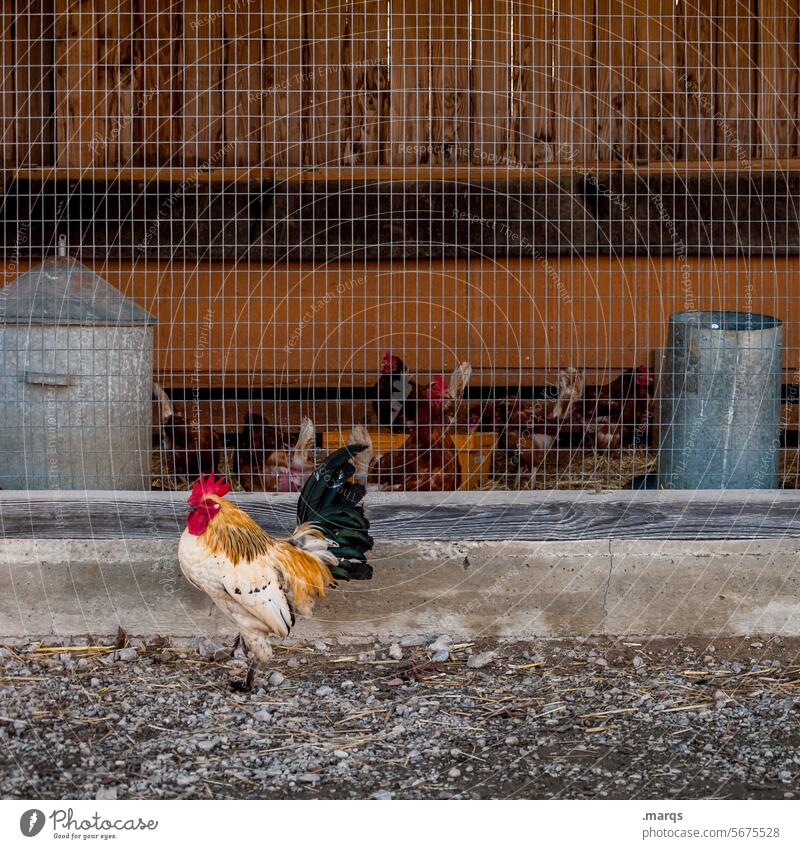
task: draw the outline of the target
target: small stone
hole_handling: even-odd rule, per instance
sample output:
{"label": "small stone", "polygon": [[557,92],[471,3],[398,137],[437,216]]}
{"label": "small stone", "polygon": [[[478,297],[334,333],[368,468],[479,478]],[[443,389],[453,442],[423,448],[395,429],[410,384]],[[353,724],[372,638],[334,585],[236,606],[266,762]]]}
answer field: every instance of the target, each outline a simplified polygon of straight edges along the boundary
{"label": "small stone", "polygon": [[287,667],[293,668],[297,668],[300,664],[299,660],[297,658],[293,657],[287,661]]}
{"label": "small stone", "polygon": [[448,778],[455,779],[461,777],[461,770],[457,767],[452,767],[448,773]]}
{"label": "small stone", "polygon": [[389,800],[393,799],[393,793],[387,790],[380,790],[373,793],[369,798],[373,800]]}
{"label": "small stone", "polygon": [[206,659],[210,659],[214,658],[218,652],[224,651],[223,647],[218,643],[206,638],[201,638],[198,643],[197,650],[200,656]]}
{"label": "small stone", "polygon": [[599,667],[604,668],[608,666],[608,662],[605,658],[599,657],[594,660],[594,664]]}
{"label": "small stone", "polygon": [[443,635],[439,637],[427,647],[429,651],[435,653],[444,650],[449,652],[452,647],[453,642],[451,637],[447,635]]}
{"label": "small stone", "polygon": [[257,720],[261,722],[270,722],[272,719],[272,714],[269,710],[263,709],[256,711],[254,715]]}
{"label": "small stone", "polygon": [[268,679],[269,685],[273,687],[277,687],[281,685],[285,680],[285,676],[278,671],[273,671],[270,675]]}
{"label": "small stone", "polygon": [[432,656],[432,662],[445,662],[449,660],[449,650],[442,649],[435,652]]}
{"label": "small stone", "polygon": [[505,744],[509,746],[518,746],[520,742],[520,737],[513,735],[506,737]]}
{"label": "small stone", "polygon": [[641,656],[635,655],[632,662],[635,669],[641,668],[645,662]]}
{"label": "small stone", "polygon": [[301,783],[314,784],[320,781],[320,775],[313,773],[304,773],[297,777],[297,781]]}
{"label": "small stone", "polygon": [[792,773],[786,770],[783,770],[778,772],[778,779],[783,782],[790,782],[792,779]]}
{"label": "small stone", "polygon": [[327,697],[333,694],[333,690],[330,686],[324,685],[315,690],[315,695],[322,698]]}
{"label": "small stone", "polygon": [[467,668],[479,669],[489,665],[496,658],[496,653],[492,651],[485,652],[474,654],[469,657],[467,661]]}
{"label": "small stone", "polygon": [[427,642],[425,636],[415,635],[404,636],[399,642],[400,647],[417,647],[423,645]]}
{"label": "small stone", "polygon": [[348,759],[350,756],[348,752],[343,750],[338,749],[333,751],[333,756],[336,758],[341,760]]}
{"label": "small stone", "polygon": [[743,671],[743,666],[738,662],[734,661],[730,666],[731,672],[738,675]]}
{"label": "small stone", "polygon": [[320,640],[315,642],[312,646],[318,651],[323,652],[327,652],[329,647],[325,642]]}
{"label": "small stone", "polygon": [[117,788],[112,786],[100,786],[97,790],[95,796],[95,800],[117,800]]}
{"label": "small stone", "polygon": [[748,644],[753,648],[759,649],[763,648],[763,643],[759,641]]}
{"label": "small stone", "polygon": [[388,650],[388,655],[391,659],[398,660],[403,659],[403,653],[402,649],[398,643],[392,643]]}
{"label": "small stone", "polygon": [[99,678],[95,678],[97,677],[92,677],[90,680],[90,687],[94,689],[99,688],[101,683]]}
{"label": "small stone", "polygon": [[115,652],[114,659],[123,662],[128,662],[136,660],[138,657],[138,652],[135,648],[127,647],[119,650]]}

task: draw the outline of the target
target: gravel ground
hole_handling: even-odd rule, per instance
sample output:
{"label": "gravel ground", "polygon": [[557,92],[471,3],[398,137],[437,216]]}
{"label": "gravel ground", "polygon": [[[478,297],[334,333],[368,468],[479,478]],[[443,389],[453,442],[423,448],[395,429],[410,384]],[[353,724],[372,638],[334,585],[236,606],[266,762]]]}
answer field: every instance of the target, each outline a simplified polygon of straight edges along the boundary
{"label": "gravel ground", "polygon": [[97,645],[46,646],[17,642],[0,649],[0,789],[4,798],[280,798],[287,797],[380,798],[794,798],[800,773],[800,641],[778,639],[722,641],[610,640],[500,644],[460,644],[441,637],[409,637],[391,645],[292,644],[277,647],[275,662],[250,694],[235,692],[230,685],[243,677],[244,662],[205,640],[195,647],[131,643],[120,649]]}

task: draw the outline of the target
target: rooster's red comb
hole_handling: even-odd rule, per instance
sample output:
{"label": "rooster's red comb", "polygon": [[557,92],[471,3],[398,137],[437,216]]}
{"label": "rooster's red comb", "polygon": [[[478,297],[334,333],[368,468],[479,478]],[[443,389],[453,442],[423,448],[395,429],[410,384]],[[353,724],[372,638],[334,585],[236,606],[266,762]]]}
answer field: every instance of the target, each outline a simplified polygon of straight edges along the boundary
{"label": "rooster's red comb", "polygon": [[224,497],[231,489],[230,485],[222,478],[216,479],[213,473],[204,478],[202,477],[194,484],[188,503],[194,506],[199,506],[207,495],[214,495],[220,497]]}

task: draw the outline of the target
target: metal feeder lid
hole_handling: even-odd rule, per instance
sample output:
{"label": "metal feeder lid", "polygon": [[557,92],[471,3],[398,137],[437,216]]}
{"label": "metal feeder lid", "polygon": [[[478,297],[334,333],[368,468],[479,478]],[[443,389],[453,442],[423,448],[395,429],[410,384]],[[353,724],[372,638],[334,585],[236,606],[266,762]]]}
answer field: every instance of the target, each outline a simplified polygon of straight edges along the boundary
{"label": "metal feeder lid", "polygon": [[60,255],[48,259],[20,275],[0,291],[0,324],[69,325],[147,325],[156,323],[156,319],[134,301],[126,297],[88,267],[71,257]]}

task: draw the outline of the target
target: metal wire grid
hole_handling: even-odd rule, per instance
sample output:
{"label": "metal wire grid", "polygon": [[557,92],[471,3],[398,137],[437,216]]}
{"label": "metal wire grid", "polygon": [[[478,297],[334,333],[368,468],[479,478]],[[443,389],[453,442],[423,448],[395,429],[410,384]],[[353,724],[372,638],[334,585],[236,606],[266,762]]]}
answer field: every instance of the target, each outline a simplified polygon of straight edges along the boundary
{"label": "metal wire grid", "polygon": [[[730,0],[580,0],[536,3],[440,0],[280,0],[272,5],[233,0],[4,0],[2,8],[2,144],[5,185],[5,282],[53,251],[57,235],[66,233],[71,252],[156,315],[155,377],[171,401],[174,419],[154,405],[153,485],[182,488],[210,464],[247,488],[295,488],[314,456],[293,452],[303,418],[312,418],[317,452],[340,443],[355,425],[366,424],[379,454],[404,443],[404,454],[386,462],[372,484],[394,488],[619,488],[655,469],[660,372],[670,312],[721,309],[768,313],[784,320],[783,373],[788,402],[796,398],[798,2],[781,0],[753,5]],[[404,423],[376,420],[390,383],[378,381],[385,351],[404,359],[420,403],[394,402]],[[463,404],[438,406],[427,386],[465,361],[473,370]],[[785,485],[796,482],[794,403],[783,407]],[[639,365],[654,377],[629,421],[620,411],[642,383],[614,380]],[[554,417],[560,381],[586,384],[570,413]]]}

